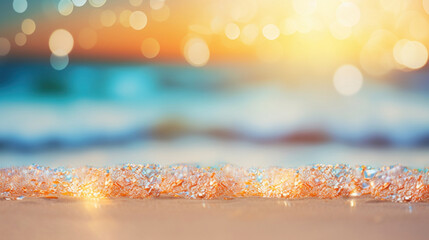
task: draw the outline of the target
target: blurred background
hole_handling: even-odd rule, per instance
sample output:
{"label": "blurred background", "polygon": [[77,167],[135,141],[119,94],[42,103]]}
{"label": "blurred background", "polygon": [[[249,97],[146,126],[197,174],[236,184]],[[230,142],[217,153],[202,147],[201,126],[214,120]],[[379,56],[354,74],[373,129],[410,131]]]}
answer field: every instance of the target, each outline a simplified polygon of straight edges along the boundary
{"label": "blurred background", "polygon": [[127,163],[157,163],[164,164],[191,163],[206,166],[229,163],[247,167],[265,167],[272,166],[295,167],[317,163],[335,164],[341,163],[377,166],[399,164],[415,167],[426,167],[429,161],[429,71],[427,66],[429,41],[429,0],[179,0],[5,0],[0,2],[0,167],[36,164],[51,166],[103,166]]}

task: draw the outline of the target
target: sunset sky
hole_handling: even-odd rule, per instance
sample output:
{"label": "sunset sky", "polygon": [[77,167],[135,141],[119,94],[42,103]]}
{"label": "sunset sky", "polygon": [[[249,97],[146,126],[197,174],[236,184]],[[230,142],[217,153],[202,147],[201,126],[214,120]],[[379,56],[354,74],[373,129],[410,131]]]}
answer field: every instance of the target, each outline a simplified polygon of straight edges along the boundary
{"label": "sunset sky", "polygon": [[[385,74],[395,69],[404,70],[412,70],[422,68],[427,62],[427,50],[429,34],[429,3],[425,0],[408,1],[404,0],[387,1],[383,0],[342,1],[338,0],[283,0],[238,0],[234,1],[190,0],[173,1],[165,0],[132,0],[128,1],[82,0],[51,0],[35,1],[16,0],[1,2],[0,47],[7,50],[6,38],[9,44],[8,56],[22,58],[47,57],[51,55],[49,40],[55,30],[64,29],[72,35],[72,49],[69,54],[72,59],[79,60],[156,62],[187,62],[196,67],[210,63],[237,61],[259,61],[271,63],[283,62],[316,67],[333,67],[345,62],[357,65],[366,73],[377,76]],[[23,23],[27,18],[34,23],[27,26],[27,31]],[[189,48],[185,47],[189,41],[196,46]],[[30,34],[22,34],[35,27],[35,31]],[[189,58],[191,53],[195,59]]]}

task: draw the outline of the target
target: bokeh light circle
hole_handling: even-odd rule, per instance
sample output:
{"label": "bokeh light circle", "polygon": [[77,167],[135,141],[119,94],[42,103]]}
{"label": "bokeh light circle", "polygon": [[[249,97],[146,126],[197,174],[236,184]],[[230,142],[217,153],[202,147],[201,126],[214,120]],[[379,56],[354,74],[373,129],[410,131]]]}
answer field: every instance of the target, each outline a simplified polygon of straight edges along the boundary
{"label": "bokeh light circle", "polygon": [[61,15],[66,16],[70,15],[73,11],[74,7],[73,3],[69,0],[60,0],[58,4],[58,11]]}
{"label": "bokeh light circle", "polygon": [[132,13],[132,11],[128,10],[124,10],[120,13],[119,18],[119,20],[120,24],[124,27],[130,27],[130,23],[129,20],[130,16]]}
{"label": "bokeh light circle", "polygon": [[68,55],[62,56],[58,56],[54,54],[51,54],[50,61],[50,65],[51,63],[52,68],[59,71],[64,69],[68,66],[69,62],[69,58]]}
{"label": "bokeh light circle", "polygon": [[363,83],[363,78],[362,74],[358,68],[352,65],[343,65],[336,70],[333,80],[334,86],[338,93],[345,96],[350,96],[355,94],[360,91],[361,88]]}
{"label": "bokeh light circle", "polygon": [[27,35],[30,35],[34,33],[36,29],[36,25],[34,21],[31,19],[26,19],[22,22],[21,26],[22,32]]}
{"label": "bokeh light circle", "polygon": [[409,40],[407,39],[402,39],[398,41],[397,41],[395,45],[394,44],[393,52],[393,56],[396,62],[402,66],[404,65],[403,63],[402,56],[403,58],[403,53],[402,51],[405,45]]}
{"label": "bokeh light circle", "polygon": [[13,0],[13,7],[14,11],[18,13],[22,13],[25,12],[28,6],[27,0]]}
{"label": "bokeh light circle", "polygon": [[90,5],[94,7],[102,7],[106,2],[106,0],[89,0]]}
{"label": "bokeh light circle", "polygon": [[240,35],[240,29],[237,24],[233,23],[228,23],[225,27],[225,34],[228,39],[233,40],[237,39]]}
{"label": "bokeh light circle", "polygon": [[155,10],[157,10],[163,8],[165,4],[165,0],[150,0],[150,4],[149,2],[151,8]]}
{"label": "bokeh light circle", "polygon": [[72,35],[66,30],[62,29],[59,29],[54,31],[51,35],[49,39],[49,47],[52,53],[58,56],[64,56],[69,54],[73,48],[74,44],[74,40]]}
{"label": "bokeh light circle", "polygon": [[406,39],[402,39],[397,42],[394,47],[393,52],[394,58],[396,62],[410,69],[417,69],[421,68],[427,64],[428,58],[428,51],[426,47],[421,43],[417,41],[410,41]]}
{"label": "bokeh light circle", "polygon": [[336,10],[336,18],[338,22],[342,25],[347,27],[351,27],[357,24],[360,20],[361,15],[359,7],[355,4],[351,2],[342,2],[338,7]]}
{"label": "bokeh light circle", "polygon": [[274,40],[279,37],[280,33],[280,31],[278,27],[276,25],[272,24],[267,24],[269,25],[264,26],[262,31],[265,38],[269,40]]}
{"label": "bokeh light circle", "polygon": [[142,2],[143,4],[143,0],[129,0],[130,5],[135,6],[133,7],[137,7],[141,6]]}
{"label": "bokeh light circle", "polygon": [[210,57],[210,51],[207,44],[203,39],[199,38],[190,38],[186,43],[184,49],[184,54],[185,58],[189,64],[196,67],[200,67],[206,65]]}
{"label": "bokeh light circle", "polygon": [[0,38],[0,56],[5,56],[9,53],[11,49],[11,45],[9,40],[7,38],[1,37]]}
{"label": "bokeh light circle", "polygon": [[78,7],[82,7],[87,1],[88,0],[72,0],[72,1],[74,5],[74,6]]}
{"label": "bokeh light circle", "polygon": [[111,10],[104,10],[100,15],[100,20],[101,24],[105,27],[110,27],[114,25],[116,21],[116,13]]}
{"label": "bokeh light circle", "polygon": [[25,45],[27,41],[27,37],[24,33],[20,32],[21,33],[17,33],[15,36],[15,42],[17,46],[23,46]]}
{"label": "bokeh light circle", "polygon": [[132,28],[136,30],[140,30],[144,29],[147,24],[147,17],[145,13],[141,11],[136,11],[132,12],[129,18],[129,23]]}
{"label": "bokeh light circle", "polygon": [[141,47],[141,51],[144,56],[149,59],[154,58],[159,54],[160,50],[160,45],[158,41],[156,39],[152,38],[146,38],[142,43]]}

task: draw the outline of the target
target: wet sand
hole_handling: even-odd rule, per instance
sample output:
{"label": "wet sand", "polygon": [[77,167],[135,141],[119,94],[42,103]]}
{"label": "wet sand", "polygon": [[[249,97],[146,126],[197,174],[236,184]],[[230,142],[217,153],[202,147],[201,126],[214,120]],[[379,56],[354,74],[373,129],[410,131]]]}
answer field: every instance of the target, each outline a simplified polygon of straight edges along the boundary
{"label": "wet sand", "polygon": [[316,199],[296,200],[267,199],[255,198],[223,200],[191,200],[162,198],[144,200],[118,199],[93,201],[70,199],[25,199],[21,201],[12,201],[0,200],[0,239],[112,239],[390,239],[429,239],[429,203],[396,203],[376,201],[367,198],[325,200]]}

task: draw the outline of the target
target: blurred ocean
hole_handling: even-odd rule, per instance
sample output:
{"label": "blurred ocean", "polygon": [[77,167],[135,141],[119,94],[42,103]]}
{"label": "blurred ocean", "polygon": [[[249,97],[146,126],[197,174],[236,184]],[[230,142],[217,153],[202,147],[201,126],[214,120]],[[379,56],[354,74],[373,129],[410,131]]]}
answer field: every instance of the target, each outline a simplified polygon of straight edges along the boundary
{"label": "blurred ocean", "polygon": [[353,97],[339,96],[333,89],[320,87],[316,82],[332,80],[328,79],[313,79],[302,85],[289,81],[288,76],[260,74],[255,70],[240,66],[213,66],[197,69],[183,65],[149,65],[84,63],[71,65],[64,71],[53,71],[47,62],[8,62],[0,63],[0,167],[26,165],[34,163],[52,166],[72,166],[87,165],[100,166],[127,163],[159,163],[163,164],[188,163],[211,165],[229,163],[245,166],[298,166],[316,163],[336,163],[363,164],[377,166],[401,163],[413,167],[424,167],[429,157],[429,97],[422,72],[409,73],[404,81],[397,73],[389,83],[381,81],[365,81],[362,90]]}

